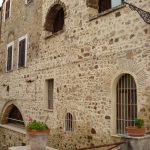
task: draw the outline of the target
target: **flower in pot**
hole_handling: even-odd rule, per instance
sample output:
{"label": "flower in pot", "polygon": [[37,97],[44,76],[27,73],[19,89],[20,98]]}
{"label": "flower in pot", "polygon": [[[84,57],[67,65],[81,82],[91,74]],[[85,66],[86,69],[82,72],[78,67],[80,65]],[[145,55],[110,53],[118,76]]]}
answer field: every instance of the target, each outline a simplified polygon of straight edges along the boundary
{"label": "flower in pot", "polygon": [[127,129],[128,135],[133,136],[144,136],[145,132],[144,124],[144,120],[142,119],[136,118],[135,121],[135,126],[131,126],[127,127]]}
{"label": "flower in pot", "polygon": [[46,123],[41,122],[36,120],[30,120],[29,124],[27,126],[27,133],[29,138],[29,142],[31,149],[32,150],[46,150],[47,143],[48,141],[48,137],[50,130],[46,124]]}

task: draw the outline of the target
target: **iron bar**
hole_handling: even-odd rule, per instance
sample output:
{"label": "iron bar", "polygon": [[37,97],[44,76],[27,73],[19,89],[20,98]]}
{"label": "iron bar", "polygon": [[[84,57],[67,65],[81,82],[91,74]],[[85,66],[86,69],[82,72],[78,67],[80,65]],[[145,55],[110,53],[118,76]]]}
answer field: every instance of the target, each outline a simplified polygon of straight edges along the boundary
{"label": "iron bar", "polygon": [[14,121],[24,123],[24,121],[11,118],[8,118],[6,119]]}
{"label": "iron bar", "polygon": [[77,150],[88,150],[90,149],[101,148],[105,147],[116,146],[112,148],[107,150],[110,150],[112,150],[110,149],[115,148],[117,146],[121,146],[119,145],[124,144],[128,142],[118,142],[120,143],[109,144],[101,145],[89,147],[76,149]]}

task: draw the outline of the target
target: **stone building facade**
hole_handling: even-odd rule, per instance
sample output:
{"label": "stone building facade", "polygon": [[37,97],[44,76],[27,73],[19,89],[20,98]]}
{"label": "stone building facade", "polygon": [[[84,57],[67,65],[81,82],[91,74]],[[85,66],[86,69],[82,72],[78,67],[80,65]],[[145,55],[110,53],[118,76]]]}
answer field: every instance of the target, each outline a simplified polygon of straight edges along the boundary
{"label": "stone building facade", "polygon": [[[28,1],[20,0],[11,0],[10,16],[6,20],[6,4],[9,0],[3,1],[2,12],[0,55],[0,110],[1,114],[0,141],[0,145],[14,146],[17,145],[23,145],[27,142],[24,129],[18,127],[8,123],[8,117],[12,107],[13,106],[17,107],[21,114],[25,125],[28,123],[28,116],[38,120],[44,121],[48,115],[47,125],[51,128],[49,139],[49,145],[60,150],[72,150],[77,147],[81,147],[112,143],[120,140],[121,136],[117,134],[117,107],[117,86],[121,77],[125,75],[131,75],[136,84],[136,108],[137,116],[144,119],[147,131],[150,130],[150,48],[150,26],[144,22],[140,16],[135,12],[130,10],[127,6],[120,4],[116,6],[105,10],[101,9],[98,0],[91,1],[89,0],[75,0],[71,1],[67,0],[32,0]],[[22,39],[26,38],[25,58],[23,66],[19,67],[19,43]],[[129,2],[149,12],[150,2],[147,0],[129,0]],[[7,60],[9,44],[13,42],[13,51],[11,68],[8,72]],[[48,98],[48,81],[53,81],[52,99],[51,108],[49,107]],[[66,124],[66,114],[72,116],[68,119],[72,121],[70,126]],[[61,18],[65,20],[58,19],[59,27],[55,18],[59,10]],[[54,24],[58,27],[54,29]]]}

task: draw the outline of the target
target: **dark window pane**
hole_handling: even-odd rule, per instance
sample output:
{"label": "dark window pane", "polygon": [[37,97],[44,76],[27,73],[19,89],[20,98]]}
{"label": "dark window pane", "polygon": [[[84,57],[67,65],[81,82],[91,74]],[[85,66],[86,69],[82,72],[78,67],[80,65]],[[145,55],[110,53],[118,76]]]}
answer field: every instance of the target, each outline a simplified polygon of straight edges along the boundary
{"label": "dark window pane", "polygon": [[15,106],[13,106],[9,113],[8,118],[8,123],[10,123],[18,125],[24,125],[23,119],[21,114],[17,107]]}
{"label": "dark window pane", "polygon": [[51,79],[49,80],[48,81],[48,107],[49,109],[53,109],[53,93],[54,85],[54,81],[55,80]]}
{"label": "dark window pane", "polygon": [[10,12],[10,0],[8,0],[6,3],[6,8],[5,15],[5,19],[9,18]]}
{"label": "dark window pane", "polygon": [[111,8],[111,0],[100,0],[99,3],[99,12],[102,12]]}
{"label": "dark window pane", "polygon": [[57,13],[55,18],[53,26],[54,28],[54,32],[57,32],[63,29],[64,23],[64,12],[62,7]]}
{"label": "dark window pane", "polygon": [[44,29],[53,33],[57,32],[63,29],[65,16],[63,7],[61,5],[57,4],[53,6],[48,13],[46,17],[46,21],[44,27],[46,28]]}
{"label": "dark window pane", "polygon": [[8,46],[7,55],[7,71],[10,71],[12,68],[12,46],[10,46],[9,48]]}
{"label": "dark window pane", "polygon": [[24,39],[20,41],[19,44],[19,54],[18,67],[25,67],[25,49],[26,39]]}

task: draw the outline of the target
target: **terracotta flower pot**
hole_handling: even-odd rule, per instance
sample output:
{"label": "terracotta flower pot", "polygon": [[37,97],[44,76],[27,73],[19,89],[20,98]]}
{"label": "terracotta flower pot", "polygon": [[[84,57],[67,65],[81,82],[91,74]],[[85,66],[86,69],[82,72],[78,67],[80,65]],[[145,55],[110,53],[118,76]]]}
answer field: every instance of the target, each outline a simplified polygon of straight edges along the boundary
{"label": "terracotta flower pot", "polygon": [[145,128],[141,128],[129,126],[128,128],[127,126],[127,131],[128,135],[133,136],[144,136],[145,132]]}
{"label": "terracotta flower pot", "polygon": [[29,144],[31,148],[31,150],[46,150],[46,148],[48,140],[48,136],[50,131],[49,129],[45,130],[32,130],[28,129],[27,132],[29,139]]}

